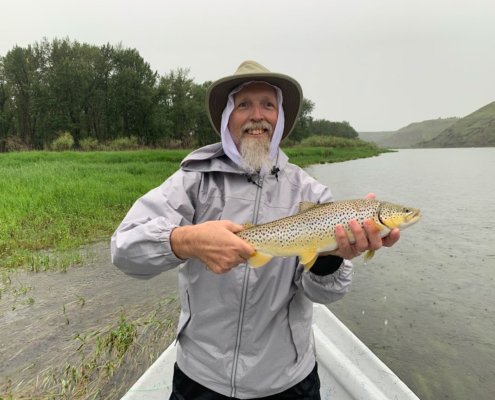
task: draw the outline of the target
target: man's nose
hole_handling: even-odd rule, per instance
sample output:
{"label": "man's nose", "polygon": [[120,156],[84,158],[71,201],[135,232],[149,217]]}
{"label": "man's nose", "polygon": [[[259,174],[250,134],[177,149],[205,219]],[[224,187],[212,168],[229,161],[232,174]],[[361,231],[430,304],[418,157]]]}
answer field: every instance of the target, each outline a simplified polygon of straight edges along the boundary
{"label": "man's nose", "polygon": [[262,110],[260,105],[255,105],[253,108],[252,114],[251,115],[251,119],[254,121],[260,121],[264,119],[264,114],[263,116]]}

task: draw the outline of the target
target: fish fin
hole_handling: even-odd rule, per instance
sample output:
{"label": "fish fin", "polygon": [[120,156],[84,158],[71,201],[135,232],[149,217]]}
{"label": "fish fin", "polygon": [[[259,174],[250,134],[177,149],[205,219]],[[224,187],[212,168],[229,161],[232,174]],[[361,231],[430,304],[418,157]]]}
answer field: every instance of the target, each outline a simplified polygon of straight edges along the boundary
{"label": "fish fin", "polygon": [[252,268],[257,268],[262,266],[269,262],[273,257],[270,255],[265,254],[255,251],[251,256],[248,261],[249,266]]}
{"label": "fish fin", "polygon": [[243,223],[243,227],[244,229],[248,229],[256,226],[256,225],[249,222],[248,222],[244,224]]}
{"label": "fish fin", "polygon": [[318,254],[316,254],[314,258],[309,263],[305,264],[304,271],[308,271],[314,264],[316,261],[318,257]]}
{"label": "fish fin", "polygon": [[375,250],[369,250],[365,253],[364,257],[365,261],[368,261],[372,259],[375,253]]}
{"label": "fish fin", "polygon": [[299,207],[298,214],[304,213],[305,212],[313,208],[319,204],[307,201],[304,201],[299,203]]}
{"label": "fish fin", "polygon": [[318,254],[316,250],[310,250],[299,254],[299,262],[304,265],[305,265],[305,271],[309,270],[313,265],[317,258]]}

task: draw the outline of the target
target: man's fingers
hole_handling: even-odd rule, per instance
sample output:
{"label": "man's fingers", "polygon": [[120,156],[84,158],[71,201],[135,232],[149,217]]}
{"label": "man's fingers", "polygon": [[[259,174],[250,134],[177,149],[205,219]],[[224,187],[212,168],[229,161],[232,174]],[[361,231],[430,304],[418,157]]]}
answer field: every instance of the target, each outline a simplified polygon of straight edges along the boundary
{"label": "man's fingers", "polygon": [[216,269],[212,269],[210,270],[216,274],[223,274],[227,273],[231,271],[231,268],[214,268]]}
{"label": "man's fingers", "polygon": [[236,233],[241,231],[245,228],[243,227],[245,226],[237,224],[231,221],[225,220],[226,221],[221,221],[225,223],[225,228],[229,230],[234,233]]}
{"label": "man's fingers", "polygon": [[250,257],[250,255],[253,253],[248,253],[250,254],[246,257],[242,256],[244,255],[239,254],[240,263],[244,263],[248,261]]}
{"label": "man's fingers", "polygon": [[379,231],[374,222],[370,220],[366,220],[363,224],[366,231],[368,237],[369,245],[368,249],[373,250],[377,250],[381,248],[382,246],[382,239]]}
{"label": "man's fingers", "polygon": [[251,256],[255,251],[255,249],[250,245],[246,242],[241,239],[238,239],[243,243],[240,243],[238,248],[237,249],[237,257],[239,258],[240,262],[244,262],[250,258]]}
{"label": "man's fingers", "polygon": [[383,238],[382,243],[383,241],[383,246],[388,247],[390,247],[394,245],[400,238],[400,233],[399,229],[393,229],[387,237]]}
{"label": "man's fingers", "polygon": [[216,274],[223,274],[228,272],[233,268],[237,266],[239,264],[230,263],[232,264],[225,264],[211,263],[206,265],[206,270],[208,270]]}
{"label": "man's fingers", "polygon": [[349,225],[355,239],[355,249],[360,252],[362,252],[368,249],[369,243],[368,245],[368,240],[361,226],[357,221],[357,220],[354,219],[350,221]]}
{"label": "man's fingers", "polygon": [[375,194],[373,193],[369,193],[369,194],[365,196],[365,198],[370,199],[375,199]]}
{"label": "man's fingers", "polygon": [[351,259],[355,256],[353,251],[352,251],[350,243],[345,232],[345,230],[341,225],[337,225],[335,232],[336,238],[339,246],[338,250],[340,254],[340,256],[346,259]]}

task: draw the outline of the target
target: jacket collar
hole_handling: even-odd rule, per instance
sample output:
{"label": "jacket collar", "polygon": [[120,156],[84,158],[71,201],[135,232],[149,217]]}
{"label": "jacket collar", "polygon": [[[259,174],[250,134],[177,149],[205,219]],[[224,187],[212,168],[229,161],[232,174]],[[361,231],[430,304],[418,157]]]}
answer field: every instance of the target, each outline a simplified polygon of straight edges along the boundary
{"label": "jacket collar", "polygon": [[[206,172],[222,172],[240,174],[246,174],[246,171],[243,170],[228,157],[226,156],[221,143],[216,143],[196,150],[189,154],[181,163],[181,169],[185,171]],[[288,157],[279,147],[276,166],[282,171],[288,163]]]}

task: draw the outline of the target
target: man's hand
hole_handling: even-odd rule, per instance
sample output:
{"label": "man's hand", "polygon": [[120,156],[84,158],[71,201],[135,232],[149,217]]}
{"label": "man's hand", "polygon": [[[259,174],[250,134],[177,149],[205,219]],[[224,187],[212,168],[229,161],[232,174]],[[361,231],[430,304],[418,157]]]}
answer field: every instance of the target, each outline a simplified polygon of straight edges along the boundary
{"label": "man's hand", "polygon": [[[399,229],[393,229],[387,237],[383,238],[380,237],[380,232],[372,220],[367,220],[363,222],[364,230],[357,221],[354,219],[349,222],[350,229],[355,239],[355,243],[351,244],[348,239],[344,228],[340,225],[336,226],[335,233],[339,247],[335,251],[320,254],[320,256],[331,255],[335,255],[350,260],[361,255],[362,252],[369,250],[378,250],[383,246],[390,247],[398,241],[400,237],[400,233]],[[371,193],[364,198],[374,199],[375,195]]]}
{"label": "man's hand", "polygon": [[173,230],[170,238],[172,249],[178,258],[182,259],[193,258],[197,258],[207,265],[208,268],[215,273],[222,274],[227,272],[248,260],[250,256],[255,250],[246,242],[233,234],[243,230],[243,226],[226,220],[222,221],[211,221],[196,225],[180,227]]}

